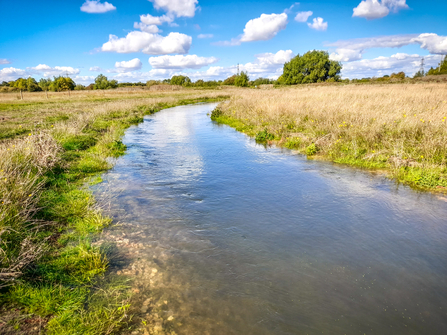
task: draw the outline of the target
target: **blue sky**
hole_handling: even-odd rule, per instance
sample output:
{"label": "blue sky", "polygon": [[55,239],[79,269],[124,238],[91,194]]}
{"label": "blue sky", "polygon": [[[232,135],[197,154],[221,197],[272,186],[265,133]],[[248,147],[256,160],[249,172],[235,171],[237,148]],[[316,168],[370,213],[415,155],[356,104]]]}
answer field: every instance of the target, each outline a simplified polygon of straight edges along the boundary
{"label": "blue sky", "polygon": [[343,77],[354,78],[378,76],[404,70],[410,76],[418,70],[421,57],[425,57],[426,67],[435,66],[447,51],[447,0],[328,0],[302,2],[276,1],[137,0],[81,1],[0,1],[0,81],[32,76],[36,78],[49,77],[67,73],[78,83],[89,84],[100,73],[120,81],[143,81],[168,78],[176,74],[186,74],[193,80],[201,79],[210,80],[224,79],[237,71],[237,64],[253,78],[260,77],[277,78],[282,72],[283,64],[294,56],[315,49],[328,51],[333,59],[343,62]]}

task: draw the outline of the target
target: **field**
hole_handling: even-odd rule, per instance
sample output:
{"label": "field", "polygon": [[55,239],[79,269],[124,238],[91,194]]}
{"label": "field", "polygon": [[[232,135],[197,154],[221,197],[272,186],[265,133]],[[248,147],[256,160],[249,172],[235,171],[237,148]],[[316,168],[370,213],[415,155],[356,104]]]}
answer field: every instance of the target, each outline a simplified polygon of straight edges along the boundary
{"label": "field", "polygon": [[311,85],[269,90],[242,90],[233,95],[229,103],[222,104],[219,110],[214,112],[213,119],[219,122],[227,124],[256,138],[258,142],[273,143],[297,150],[311,158],[329,160],[358,167],[386,171],[390,177],[417,188],[444,192],[447,188],[447,83],[419,83],[415,84],[360,85]]}
{"label": "field", "polygon": [[68,97],[67,93],[52,94],[47,101],[45,93],[24,94],[24,100],[17,100],[16,94],[5,94],[0,97],[0,203],[1,266],[0,270],[2,311],[0,315],[0,332],[4,334],[39,334],[45,329],[48,334],[109,334],[120,330],[129,319],[132,298],[129,291],[129,283],[120,279],[105,277],[109,264],[117,257],[114,246],[99,246],[94,244],[95,236],[111,223],[110,219],[102,215],[101,209],[95,202],[87,186],[101,181],[99,174],[112,166],[109,158],[121,156],[127,150],[120,140],[126,128],[143,121],[143,116],[171,106],[204,101],[217,101],[225,98],[220,91],[190,91],[184,92],[155,93],[141,92],[134,94],[110,91],[72,94]]}
{"label": "field", "polygon": [[95,236],[112,222],[102,214],[101,208],[95,202],[87,186],[101,181],[99,175],[113,166],[111,158],[125,154],[126,147],[120,140],[127,127],[142,122],[144,116],[175,105],[209,101],[224,101],[212,114],[212,120],[230,125],[267,145],[274,144],[297,150],[311,159],[323,159],[367,169],[383,171],[396,180],[420,189],[441,192],[447,191],[447,83],[418,83],[414,84],[354,85],[305,85],[272,89],[238,89],[159,91],[84,91],[51,93],[47,99],[45,93],[25,93],[22,101],[16,93],[0,94],[0,219],[1,255],[0,284],[3,309],[0,315],[0,333],[37,334],[44,330],[50,334],[112,334],[126,326],[132,312],[132,298],[128,282],[105,275],[117,252],[114,246],[95,245]]}

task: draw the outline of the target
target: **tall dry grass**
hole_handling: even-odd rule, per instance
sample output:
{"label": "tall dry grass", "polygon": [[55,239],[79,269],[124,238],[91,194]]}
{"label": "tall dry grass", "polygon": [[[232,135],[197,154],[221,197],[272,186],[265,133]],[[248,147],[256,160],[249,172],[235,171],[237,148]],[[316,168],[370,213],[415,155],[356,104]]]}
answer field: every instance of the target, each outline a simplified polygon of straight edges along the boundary
{"label": "tall dry grass", "polygon": [[299,149],[310,154],[317,152],[339,162],[363,166],[378,167],[393,166],[398,168],[407,166],[445,169],[440,172],[444,174],[447,160],[447,84],[424,83],[420,84],[321,86],[302,86],[270,90],[241,90],[232,97],[229,103],[221,106],[225,116],[235,119],[244,124],[240,127],[253,135],[262,130],[274,135],[277,141],[281,144]]}

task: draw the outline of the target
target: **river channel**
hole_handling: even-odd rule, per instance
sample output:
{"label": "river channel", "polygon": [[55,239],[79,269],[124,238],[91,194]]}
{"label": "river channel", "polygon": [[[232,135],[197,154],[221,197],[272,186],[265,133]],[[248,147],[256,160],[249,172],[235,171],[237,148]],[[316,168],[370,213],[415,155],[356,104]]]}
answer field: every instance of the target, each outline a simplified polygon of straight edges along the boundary
{"label": "river channel", "polygon": [[146,117],[144,122],[127,130],[123,140],[128,148],[126,155],[118,159],[113,169],[103,175],[103,182],[93,189],[99,200],[111,199],[107,212],[119,224],[106,232],[126,255],[128,263],[114,269],[119,273],[135,275],[141,288],[135,290],[141,297],[140,317],[155,325],[150,334],[276,334],[447,334],[447,198],[415,191],[407,187],[397,185],[383,176],[330,163],[310,160],[289,150],[259,145],[254,140],[231,128],[213,123],[208,115],[217,104],[200,104],[171,108]]}

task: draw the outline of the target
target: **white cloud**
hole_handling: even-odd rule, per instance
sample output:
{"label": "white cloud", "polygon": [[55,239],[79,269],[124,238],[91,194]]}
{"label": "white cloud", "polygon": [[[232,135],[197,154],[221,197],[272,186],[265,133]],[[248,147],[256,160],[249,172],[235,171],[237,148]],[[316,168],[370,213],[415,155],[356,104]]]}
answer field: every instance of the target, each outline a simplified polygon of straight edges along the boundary
{"label": "white cloud", "polygon": [[198,0],[149,0],[154,4],[155,9],[162,9],[169,13],[167,14],[173,15],[177,17],[194,17],[196,9],[196,5],[198,4]]}
{"label": "white cloud", "polygon": [[120,73],[140,70],[142,67],[142,63],[138,58],[134,58],[133,60],[127,61],[116,62],[115,65],[115,69],[109,72],[115,71]]}
{"label": "white cloud", "polygon": [[59,66],[51,67],[45,64],[39,64],[38,66],[34,67],[27,67],[27,70],[31,73],[41,75],[45,77],[56,76],[75,75],[80,73],[80,70],[72,67],[63,66]]}
{"label": "white cloud", "polygon": [[357,7],[353,9],[353,17],[362,17],[368,19],[368,20],[377,19],[387,16],[391,12],[389,11],[397,12],[402,9],[406,9],[409,8],[405,0],[365,0],[360,2],[360,3]]}
{"label": "white cloud", "polygon": [[241,65],[240,69],[249,73],[250,77],[256,78],[259,77],[263,77],[276,78],[282,74],[283,66],[285,63],[289,61],[295,56],[292,50],[281,50],[276,53],[266,53],[255,55],[256,61],[252,63],[251,62]]}
{"label": "white cloud", "polygon": [[420,44],[422,49],[426,49],[433,54],[447,54],[447,36],[440,36],[436,34],[432,33],[425,33],[418,36],[412,39],[412,43],[413,42]]}
{"label": "white cloud", "polygon": [[279,14],[263,14],[258,18],[248,21],[244,29],[244,32],[240,39],[241,42],[246,42],[272,39],[281,30],[285,29],[287,24],[287,19],[288,17],[286,13]]}
{"label": "white cloud", "polygon": [[[383,57],[383,56],[372,59],[365,59],[345,64],[342,70],[342,76],[350,78],[375,77],[380,77],[386,74],[396,73],[401,71],[405,72],[407,76],[412,76],[419,70],[422,56],[415,54],[412,55],[404,53],[397,53],[389,57]],[[426,66],[425,68],[426,72],[430,66],[436,67],[439,62],[440,56],[430,55],[428,56],[424,56]]]}
{"label": "white cloud", "polygon": [[11,62],[7,59],[0,59],[0,64],[11,64]]}
{"label": "white cloud", "polygon": [[192,43],[192,38],[187,35],[179,33],[171,33],[165,37],[155,34],[137,31],[132,31],[124,38],[119,38],[114,35],[109,35],[109,41],[103,44],[100,50],[106,52],[128,53],[137,52],[141,52],[152,55],[170,54],[174,53],[183,54],[187,54]]}
{"label": "white cloud", "polygon": [[425,33],[419,35],[413,34],[384,36],[367,38],[363,38],[348,40],[344,40],[333,43],[327,44],[327,46],[336,47],[336,52],[330,54],[331,59],[344,62],[353,61],[361,59],[364,52],[369,49],[374,48],[398,48],[412,44],[420,44],[421,48],[426,50],[433,54],[443,54],[447,53],[447,36],[441,36],[434,34]]}
{"label": "white cloud", "polygon": [[328,23],[326,22],[324,22],[323,18],[319,17],[313,19],[313,23],[308,23],[308,26],[313,29],[320,31],[326,31],[328,26]]}
{"label": "white cloud", "polygon": [[74,80],[76,84],[88,85],[92,83],[94,83],[95,77],[93,76],[76,76],[72,79]]}
{"label": "white cloud", "polygon": [[155,69],[198,69],[211,64],[215,63],[219,60],[214,57],[200,57],[196,55],[180,55],[170,56],[166,55],[164,56],[154,57],[150,57],[149,60],[150,65]]}
{"label": "white cloud", "polygon": [[215,36],[212,34],[199,34],[197,37],[197,38],[202,39],[212,38]]}
{"label": "white cloud", "polygon": [[88,13],[104,13],[116,9],[116,7],[111,4],[107,2],[102,3],[98,0],[88,0],[80,7],[81,11]]}
{"label": "white cloud", "polygon": [[148,25],[141,22],[140,23],[136,22],[134,24],[134,28],[136,29],[140,29],[141,31],[154,34],[160,32],[160,30],[158,27],[158,26],[151,24],[153,25]]}
{"label": "white cloud", "polygon": [[90,66],[89,71],[96,72],[100,72],[104,70],[102,68],[98,66],[93,66],[95,67],[91,67]]}
{"label": "white cloud", "polygon": [[140,15],[140,21],[145,24],[148,25],[161,25],[164,23],[170,23],[175,19],[171,16],[166,15],[160,16],[153,16],[149,14],[145,15]]}
{"label": "white cloud", "polygon": [[13,67],[8,67],[10,68],[5,68],[0,70],[0,81],[10,81],[18,79],[18,78],[27,76],[27,72],[26,71],[22,69],[18,69]]}
{"label": "white cloud", "polygon": [[296,16],[295,17],[295,21],[300,22],[307,22],[308,18],[313,15],[313,12],[311,11],[306,11],[304,12],[298,12]]}

